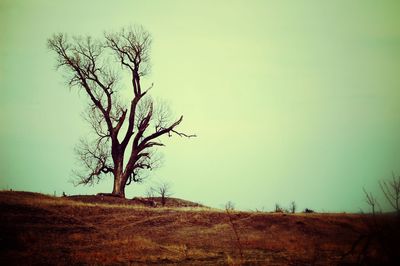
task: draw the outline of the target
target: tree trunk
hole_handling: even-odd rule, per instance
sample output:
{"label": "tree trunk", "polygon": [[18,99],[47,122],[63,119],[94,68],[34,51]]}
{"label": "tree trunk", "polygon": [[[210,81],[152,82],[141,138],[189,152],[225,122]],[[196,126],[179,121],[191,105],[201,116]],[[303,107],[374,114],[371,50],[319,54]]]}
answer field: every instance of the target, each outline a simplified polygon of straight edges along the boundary
{"label": "tree trunk", "polygon": [[123,153],[118,152],[118,145],[116,143],[112,143],[113,154],[114,168],[114,184],[113,191],[111,194],[118,197],[125,198],[125,192],[126,178],[124,175],[123,162],[124,160]]}
{"label": "tree trunk", "polygon": [[125,198],[125,187],[126,183],[125,180],[122,175],[119,175],[114,177],[114,184],[113,188],[112,195],[120,197]]}
{"label": "tree trunk", "polygon": [[118,159],[114,161],[115,165],[114,174],[114,184],[113,188],[112,195],[120,197],[125,198],[125,194],[126,178],[123,173],[123,158],[118,158]]}

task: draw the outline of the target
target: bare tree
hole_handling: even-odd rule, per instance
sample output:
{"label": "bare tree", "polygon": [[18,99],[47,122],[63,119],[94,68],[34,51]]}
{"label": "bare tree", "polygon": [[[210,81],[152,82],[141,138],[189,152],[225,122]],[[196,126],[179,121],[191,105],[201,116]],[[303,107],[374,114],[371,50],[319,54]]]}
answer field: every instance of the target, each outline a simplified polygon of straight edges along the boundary
{"label": "bare tree", "polygon": [[[112,174],[114,178],[114,184],[111,196],[125,197],[125,186],[143,180],[143,173],[159,165],[159,160],[155,153],[155,147],[164,146],[159,138],[164,135],[170,136],[174,134],[183,137],[194,137],[176,130],[177,126],[182,122],[183,116],[175,120],[170,120],[168,110],[162,106],[155,106],[154,102],[148,95],[151,86],[145,90],[142,86],[142,79],[150,70],[150,56],[151,36],[142,26],[136,26],[114,33],[105,33],[103,40],[97,40],[90,37],[75,37],[71,40],[64,34],[56,34],[48,40],[48,48],[55,52],[57,57],[57,68],[62,68],[65,72],[68,85],[81,90],[88,96],[89,102],[85,117],[93,129],[95,138],[90,140],[83,139],[76,150],[84,170],[79,172],[79,184],[93,184],[101,179],[103,175]],[[118,93],[120,88],[124,85],[119,74],[118,65],[129,75],[132,97],[129,103],[125,103]]]}
{"label": "bare tree", "polygon": [[373,195],[371,192],[367,192],[364,187],[363,189],[365,196],[366,203],[371,207],[372,214],[375,215],[376,211],[376,208],[379,204],[377,199]]}
{"label": "bare tree", "polygon": [[225,205],[225,210],[230,211],[234,211],[235,209],[235,205],[232,201],[228,201]]}
{"label": "bare tree", "polygon": [[154,191],[153,192],[161,197],[161,202],[162,206],[165,206],[168,196],[169,198],[172,194],[171,189],[171,185],[168,183],[163,183],[155,187],[151,188],[150,191]]}
{"label": "bare tree", "polygon": [[365,198],[366,202],[371,209],[371,214],[364,217],[366,228],[363,232],[360,232],[358,237],[351,247],[352,248],[341,257],[343,261],[350,255],[357,255],[357,265],[400,265],[400,245],[398,244],[400,239],[400,212],[399,208],[400,186],[400,176],[396,176],[393,172],[392,176],[392,180],[388,180],[380,181],[379,184],[381,189],[392,209],[387,213],[383,213],[378,200],[371,192],[367,192],[364,188]]}
{"label": "bare tree", "polygon": [[275,212],[283,212],[283,210],[277,202],[275,205]]}
{"label": "bare tree", "polygon": [[380,187],[390,205],[397,213],[398,214],[400,214],[400,175],[396,176],[393,172],[392,175],[392,180],[388,180],[388,181],[384,180],[380,182],[379,183]]}
{"label": "bare tree", "polygon": [[291,213],[295,213],[296,211],[296,206],[297,208],[295,201],[292,201],[290,205],[290,209],[289,207]]}

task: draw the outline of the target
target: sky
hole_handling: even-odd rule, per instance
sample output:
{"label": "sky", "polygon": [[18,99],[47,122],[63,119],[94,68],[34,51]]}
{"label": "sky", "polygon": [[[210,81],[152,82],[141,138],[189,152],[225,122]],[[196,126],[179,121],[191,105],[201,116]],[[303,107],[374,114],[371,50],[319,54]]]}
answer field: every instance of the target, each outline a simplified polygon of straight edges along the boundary
{"label": "sky", "polygon": [[50,194],[92,194],[112,191],[112,176],[92,187],[74,186],[72,170],[78,166],[73,148],[89,130],[81,115],[85,108],[86,95],[75,88],[69,90],[62,72],[55,69],[56,57],[46,46],[47,39],[59,32],[75,35],[89,35],[101,39],[104,31],[111,32],[135,24],[143,25],[152,35],[151,72],[143,81],[145,86],[154,82],[151,95],[168,103],[176,118],[183,114],[184,120],[178,129],[198,136],[188,139],[177,137],[162,139],[167,146],[161,150],[165,164],[159,169],[151,172],[146,182],[129,186],[126,190],[127,197],[143,195],[148,188],[162,182],[170,182],[174,196],[220,208],[229,200],[240,210],[272,210],[277,203],[286,208],[294,200],[299,209],[310,208],[318,211],[341,212],[356,212],[367,209],[363,188],[374,193],[384,206],[384,199],[377,182],[391,177],[392,171],[400,173],[400,3],[396,1],[204,1],[105,1],[1,0],[0,8],[0,189],[26,190]]}

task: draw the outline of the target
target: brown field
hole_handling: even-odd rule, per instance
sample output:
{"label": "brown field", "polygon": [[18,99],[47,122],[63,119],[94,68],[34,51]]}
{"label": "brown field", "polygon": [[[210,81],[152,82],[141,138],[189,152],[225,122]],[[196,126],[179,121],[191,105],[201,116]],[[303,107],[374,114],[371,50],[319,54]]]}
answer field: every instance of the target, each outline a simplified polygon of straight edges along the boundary
{"label": "brown field", "polygon": [[[0,195],[0,265],[184,265],[354,265],[357,253],[341,258],[350,249],[361,233],[367,230],[365,220],[368,215],[350,214],[295,214],[233,211],[230,215],[223,210],[213,209],[177,199],[170,200],[168,206],[153,208],[140,205],[134,202],[116,198],[95,196],[55,197],[35,193],[2,191]],[[370,249],[373,257],[374,249]]]}

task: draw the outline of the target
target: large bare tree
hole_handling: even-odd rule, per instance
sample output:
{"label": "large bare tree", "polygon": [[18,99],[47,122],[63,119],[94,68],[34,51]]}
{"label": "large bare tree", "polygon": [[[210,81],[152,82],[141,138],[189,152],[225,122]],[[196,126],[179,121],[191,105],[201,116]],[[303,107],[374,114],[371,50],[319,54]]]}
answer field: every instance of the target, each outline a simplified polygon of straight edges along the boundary
{"label": "large bare tree", "polygon": [[[171,120],[168,110],[164,105],[156,106],[153,100],[148,96],[148,92],[152,85],[146,89],[142,88],[141,78],[149,72],[151,36],[141,25],[123,29],[118,32],[104,34],[104,39],[94,39],[90,37],[75,37],[71,40],[64,34],[56,34],[48,40],[48,48],[55,52],[57,57],[57,68],[62,68],[65,72],[69,86],[83,90],[88,97],[89,106],[85,113],[85,117],[92,127],[95,138],[91,140],[83,139],[77,149],[78,156],[84,168],[79,173],[78,184],[93,184],[101,179],[105,174],[112,174],[114,179],[114,185],[111,195],[125,197],[125,187],[133,182],[140,182],[143,178],[143,171],[154,168],[158,163],[158,158],[155,153],[155,147],[163,146],[159,138],[164,135],[170,136],[174,134],[186,137],[194,136],[177,131],[176,127],[182,122],[183,116],[175,120]],[[118,93],[127,83],[132,91],[130,102],[124,103],[124,99]],[[129,82],[123,82],[120,73],[129,75]]]}

